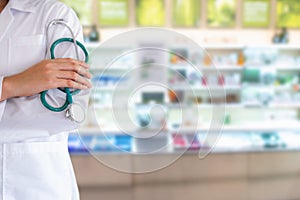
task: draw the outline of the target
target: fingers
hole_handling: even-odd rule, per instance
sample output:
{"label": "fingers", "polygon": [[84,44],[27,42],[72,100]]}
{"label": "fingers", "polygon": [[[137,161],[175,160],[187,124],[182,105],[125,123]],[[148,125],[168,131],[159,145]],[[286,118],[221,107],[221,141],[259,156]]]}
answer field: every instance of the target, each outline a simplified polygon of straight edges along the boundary
{"label": "fingers", "polygon": [[78,89],[87,89],[92,87],[91,81],[87,80],[92,78],[92,74],[88,71],[89,66],[85,63],[81,61],[69,58],[57,58],[59,59],[48,60],[49,63],[50,61],[50,67],[53,74],[57,80],[56,82],[55,80],[55,87],[66,87]]}
{"label": "fingers", "polygon": [[57,59],[53,60],[55,67],[55,69],[66,71],[72,71],[76,72],[81,75],[85,77],[90,79],[92,78],[92,74],[88,71],[89,66],[85,63],[84,62],[72,59],[68,59],[62,58],[61,59]]}
{"label": "fingers", "polygon": [[70,80],[64,79],[58,79],[56,83],[56,88],[61,88],[65,87],[77,89],[84,90],[89,88],[87,86],[77,82],[69,79]]}
{"label": "fingers", "polygon": [[64,79],[71,80],[87,87],[87,88],[91,88],[92,86],[92,84],[85,78],[79,74],[75,72],[71,71],[61,71],[57,74],[57,78],[60,79]]}
{"label": "fingers", "polygon": [[53,59],[52,61],[60,63],[69,63],[71,65],[79,66],[83,67],[87,69],[89,68],[89,65],[86,63],[82,61],[70,58],[56,58],[58,59]]}
{"label": "fingers", "polygon": [[81,75],[82,76],[87,77],[85,78],[91,79],[92,77],[92,75],[87,69],[80,66],[72,66],[68,65],[64,65],[62,66],[61,66],[60,70],[65,71],[72,71],[77,73]]}

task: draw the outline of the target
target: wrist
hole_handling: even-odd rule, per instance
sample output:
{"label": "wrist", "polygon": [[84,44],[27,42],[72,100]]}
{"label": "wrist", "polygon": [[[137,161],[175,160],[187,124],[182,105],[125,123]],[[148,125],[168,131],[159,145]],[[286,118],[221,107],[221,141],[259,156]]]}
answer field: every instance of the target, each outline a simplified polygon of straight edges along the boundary
{"label": "wrist", "polygon": [[2,90],[1,101],[6,100],[10,98],[11,98],[15,97],[13,84],[12,77],[4,77],[3,79],[2,86]]}

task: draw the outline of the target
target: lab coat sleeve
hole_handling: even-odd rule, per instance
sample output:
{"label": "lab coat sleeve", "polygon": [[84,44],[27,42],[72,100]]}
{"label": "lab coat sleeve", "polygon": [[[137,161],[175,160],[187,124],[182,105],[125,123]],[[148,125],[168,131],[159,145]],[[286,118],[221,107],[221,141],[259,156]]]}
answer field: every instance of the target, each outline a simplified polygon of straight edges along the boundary
{"label": "lab coat sleeve", "polygon": [[[78,128],[78,124],[65,117],[66,111],[58,112],[52,112],[43,106],[40,100],[40,95],[37,94],[30,97],[13,98],[6,101],[5,109],[2,102],[0,102],[0,116],[4,108],[4,111],[3,117],[0,122],[0,136],[3,138],[13,138],[18,137],[20,140],[28,138],[52,135],[67,131],[71,131]],[[83,42],[82,28],[78,19],[74,11],[58,1],[55,6],[51,7],[45,20],[43,26],[46,26],[52,19],[64,19],[72,29],[78,41]],[[49,104],[55,107],[59,107],[64,104],[66,98],[66,94],[57,89],[53,89],[48,91],[46,98]],[[76,58],[73,43],[64,43],[59,45],[55,51],[55,56],[58,58]],[[53,43],[56,39],[64,37],[71,37],[71,36],[67,28],[57,25],[49,30],[48,46]],[[73,96],[73,101],[76,103],[81,105],[86,111],[87,109],[90,90],[83,90],[78,94]],[[84,55],[80,50],[80,59],[84,61]],[[45,59],[49,59],[49,53],[45,53]]]}

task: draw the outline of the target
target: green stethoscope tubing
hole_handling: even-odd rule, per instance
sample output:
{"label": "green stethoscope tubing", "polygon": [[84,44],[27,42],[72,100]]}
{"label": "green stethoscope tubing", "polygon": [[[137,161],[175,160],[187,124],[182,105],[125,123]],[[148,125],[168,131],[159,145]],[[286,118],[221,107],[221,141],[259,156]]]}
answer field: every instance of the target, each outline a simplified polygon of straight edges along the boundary
{"label": "green stethoscope tubing", "polygon": [[[46,100],[46,95],[48,91],[48,90],[41,92],[40,97],[42,103],[45,107],[51,111],[56,112],[60,112],[66,110],[69,105],[73,103],[73,99],[72,96],[77,94],[81,91],[77,89],[78,90],[70,91],[70,88],[64,88],[64,90],[59,88],[61,91],[66,93],[66,100],[64,104],[60,107],[54,107],[49,104],[48,103]],[[50,57],[51,59],[55,59],[55,54],[54,56],[55,49],[59,43],[68,42],[74,43],[74,40],[71,38],[60,38],[53,43],[50,48]],[[89,57],[88,52],[84,46],[83,44],[76,40],[76,45],[77,45],[81,48],[84,53],[85,57],[85,62],[88,63]]]}

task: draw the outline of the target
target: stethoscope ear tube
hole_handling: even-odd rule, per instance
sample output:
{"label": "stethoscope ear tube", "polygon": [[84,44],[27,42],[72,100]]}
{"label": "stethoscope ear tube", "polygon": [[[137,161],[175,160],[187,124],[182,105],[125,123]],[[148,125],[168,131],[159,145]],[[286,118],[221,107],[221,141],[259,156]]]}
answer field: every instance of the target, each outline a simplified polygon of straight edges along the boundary
{"label": "stethoscope ear tube", "polygon": [[54,112],[59,112],[63,111],[68,108],[69,105],[73,103],[73,99],[72,96],[77,94],[81,91],[79,90],[70,91],[70,89],[68,88],[64,88],[64,91],[63,89],[59,89],[63,92],[66,93],[66,100],[64,104],[60,107],[54,107],[49,104],[48,103],[46,99],[46,95],[48,91],[48,90],[41,92],[40,97],[40,99],[43,105],[48,109]]}
{"label": "stethoscope ear tube", "polygon": [[48,103],[46,99],[46,95],[48,91],[48,90],[41,92],[40,97],[40,99],[42,103],[45,107],[51,111],[56,112],[60,112],[66,110],[69,105],[68,99],[67,98],[63,106],[59,107],[56,107],[58,108],[52,106],[49,104]]}
{"label": "stethoscope ear tube", "polygon": [[[55,59],[55,54],[54,56],[55,48],[56,48],[58,44],[65,42],[69,42],[74,43],[74,42],[73,38],[61,38],[59,39],[58,39],[51,45],[50,50],[50,57],[51,59]],[[85,63],[88,63],[89,59],[89,56],[87,51],[83,44],[76,40],[76,45],[77,45],[81,48],[84,53],[85,57]]]}

